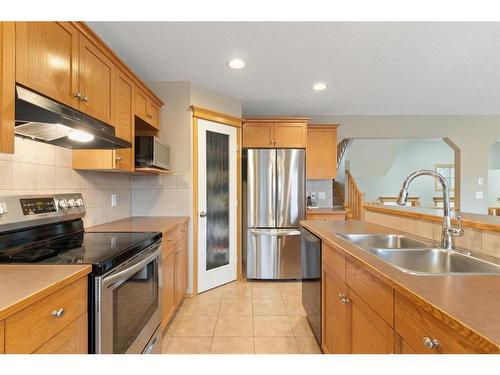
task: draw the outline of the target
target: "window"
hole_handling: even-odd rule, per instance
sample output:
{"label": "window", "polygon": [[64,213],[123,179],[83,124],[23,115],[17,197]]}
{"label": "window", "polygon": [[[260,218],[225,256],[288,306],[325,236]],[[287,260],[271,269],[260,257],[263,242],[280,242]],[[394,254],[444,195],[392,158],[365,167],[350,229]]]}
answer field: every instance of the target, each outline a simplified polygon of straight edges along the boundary
{"label": "window", "polygon": [[[450,191],[454,191],[455,183],[455,171],[454,164],[436,164],[435,167],[435,171],[440,174],[444,176],[448,183]],[[435,191],[442,191],[442,188],[440,183],[436,180],[435,187]]]}

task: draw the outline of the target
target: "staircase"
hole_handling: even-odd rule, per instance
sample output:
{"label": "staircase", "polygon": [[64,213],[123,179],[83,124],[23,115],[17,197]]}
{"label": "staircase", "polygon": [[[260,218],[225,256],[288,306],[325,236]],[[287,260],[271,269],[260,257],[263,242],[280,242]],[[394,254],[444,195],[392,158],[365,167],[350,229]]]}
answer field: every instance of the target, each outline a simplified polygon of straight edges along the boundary
{"label": "staircase", "polygon": [[364,209],[363,207],[365,203],[364,195],[359,188],[349,170],[346,170],[346,199],[344,205],[347,212],[347,218],[354,220],[363,220],[364,214]]}

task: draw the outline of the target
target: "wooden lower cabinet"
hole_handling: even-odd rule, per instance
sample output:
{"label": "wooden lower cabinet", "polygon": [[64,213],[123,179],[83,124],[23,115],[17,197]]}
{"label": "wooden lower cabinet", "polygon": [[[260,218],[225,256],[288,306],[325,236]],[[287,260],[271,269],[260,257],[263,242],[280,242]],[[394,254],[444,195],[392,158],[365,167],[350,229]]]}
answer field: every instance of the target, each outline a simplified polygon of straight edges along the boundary
{"label": "wooden lower cabinet", "polygon": [[350,353],[350,346],[349,323],[348,310],[345,305],[341,302],[339,296],[345,294],[346,286],[338,276],[327,266],[323,265],[322,276],[322,297],[323,301],[322,308],[322,348],[324,353],[333,354],[346,354]]}
{"label": "wooden lower cabinet", "polygon": [[5,323],[6,322],[2,321],[0,323],[0,354],[3,354],[5,351],[4,345],[5,329]]}
{"label": "wooden lower cabinet", "polygon": [[179,245],[177,250],[175,253],[175,301],[177,306],[181,302],[185,295],[187,287],[188,262],[187,245],[187,238],[179,240]]}
{"label": "wooden lower cabinet", "polygon": [[355,293],[350,288],[347,294],[349,301],[348,301],[350,321],[350,330],[351,348],[350,352],[354,354],[386,354],[393,353],[394,347],[394,330],[367,304]]}
{"label": "wooden lower cabinet", "polygon": [[170,252],[162,257],[162,290],[161,294],[162,302],[162,314],[161,323],[164,328],[170,319],[174,312],[176,307],[175,298],[175,252]]}
{"label": "wooden lower cabinet", "polygon": [[34,352],[34,354],[85,354],[88,350],[88,321],[87,314],[84,314],[56,335]]}
{"label": "wooden lower cabinet", "polygon": [[397,334],[395,334],[395,344],[394,353],[397,354],[417,354],[417,352]]}
{"label": "wooden lower cabinet", "polygon": [[162,273],[161,304],[161,324],[164,329],[185,296],[188,284],[188,223],[183,223],[163,233],[162,256]]}
{"label": "wooden lower cabinet", "polygon": [[88,299],[87,288],[88,281],[86,276],[76,281],[11,315],[0,323],[0,353],[15,354],[41,353],[46,354],[83,354],[88,353],[88,318],[87,303]]}

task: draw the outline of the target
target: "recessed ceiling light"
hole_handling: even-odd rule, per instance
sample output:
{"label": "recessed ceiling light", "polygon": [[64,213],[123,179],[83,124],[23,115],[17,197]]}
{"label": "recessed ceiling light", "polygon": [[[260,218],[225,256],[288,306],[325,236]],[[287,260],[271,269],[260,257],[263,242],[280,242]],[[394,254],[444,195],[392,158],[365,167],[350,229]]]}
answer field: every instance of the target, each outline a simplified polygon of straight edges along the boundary
{"label": "recessed ceiling light", "polygon": [[238,58],[233,58],[235,59],[231,59],[228,63],[228,66],[233,69],[241,69],[245,67],[245,62],[242,60]]}
{"label": "recessed ceiling light", "polygon": [[327,88],[327,84],[320,82],[319,82],[312,85],[311,88],[314,91],[322,91],[326,89]]}

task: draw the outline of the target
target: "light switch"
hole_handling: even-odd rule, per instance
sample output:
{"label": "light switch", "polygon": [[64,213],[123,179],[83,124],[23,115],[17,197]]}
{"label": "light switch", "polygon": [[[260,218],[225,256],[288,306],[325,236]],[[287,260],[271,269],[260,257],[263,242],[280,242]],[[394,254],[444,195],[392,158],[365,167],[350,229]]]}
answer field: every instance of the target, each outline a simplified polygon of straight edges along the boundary
{"label": "light switch", "polygon": [[318,199],[322,199],[320,200],[326,199],[326,193],[324,192],[318,192]]}
{"label": "light switch", "polygon": [[477,191],[476,194],[476,200],[482,200],[483,198],[483,192],[481,191]]}
{"label": "light switch", "polygon": [[479,177],[478,180],[478,186],[483,186],[483,177]]}
{"label": "light switch", "polygon": [[117,205],[117,195],[115,194],[111,194],[111,206],[114,207]]}

